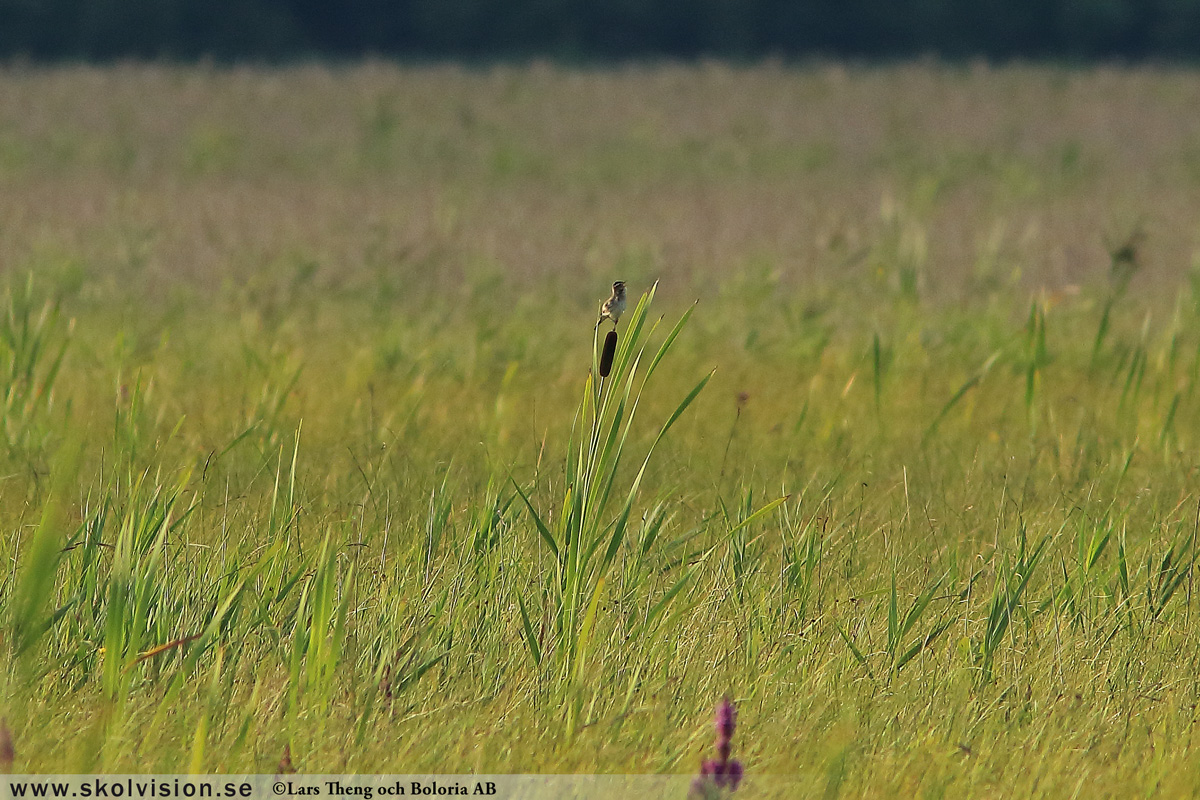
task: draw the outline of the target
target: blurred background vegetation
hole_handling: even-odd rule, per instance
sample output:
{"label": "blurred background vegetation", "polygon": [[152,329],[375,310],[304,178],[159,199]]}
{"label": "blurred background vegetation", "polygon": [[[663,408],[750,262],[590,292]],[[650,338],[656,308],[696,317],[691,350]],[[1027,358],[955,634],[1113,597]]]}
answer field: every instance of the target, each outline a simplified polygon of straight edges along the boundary
{"label": "blurred background vegetation", "polygon": [[1200,55],[1200,0],[839,0],[459,0],[349,0],[337,4],[315,0],[0,0],[0,58],[58,59],[196,58],[268,60],[372,55],[407,58],[521,58],[544,56],[575,60],[638,57],[804,58],[809,57],[902,58],[912,56],[1079,59],[1194,59]]}

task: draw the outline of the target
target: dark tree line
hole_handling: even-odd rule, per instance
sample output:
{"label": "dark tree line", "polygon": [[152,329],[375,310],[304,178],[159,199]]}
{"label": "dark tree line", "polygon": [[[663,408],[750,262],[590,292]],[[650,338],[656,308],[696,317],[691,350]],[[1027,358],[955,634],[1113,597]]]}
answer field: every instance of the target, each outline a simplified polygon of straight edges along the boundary
{"label": "dark tree line", "polygon": [[543,56],[575,58],[724,56],[733,58],[831,56],[886,58],[936,53],[945,57],[1158,58],[1196,59],[1200,54],[1200,0],[0,0],[0,58],[25,57],[37,60],[147,58],[285,59],[318,56],[352,57],[367,54],[413,58],[478,58]]}

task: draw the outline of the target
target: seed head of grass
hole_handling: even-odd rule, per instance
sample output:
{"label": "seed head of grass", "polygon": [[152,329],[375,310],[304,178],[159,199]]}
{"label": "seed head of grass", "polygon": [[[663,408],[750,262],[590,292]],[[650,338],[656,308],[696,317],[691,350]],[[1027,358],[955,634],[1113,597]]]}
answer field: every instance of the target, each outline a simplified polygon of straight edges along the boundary
{"label": "seed head of grass", "polygon": [[616,349],[617,341],[617,332],[614,330],[609,332],[606,336],[601,356],[599,368],[599,373],[601,378],[607,378],[610,374]]}

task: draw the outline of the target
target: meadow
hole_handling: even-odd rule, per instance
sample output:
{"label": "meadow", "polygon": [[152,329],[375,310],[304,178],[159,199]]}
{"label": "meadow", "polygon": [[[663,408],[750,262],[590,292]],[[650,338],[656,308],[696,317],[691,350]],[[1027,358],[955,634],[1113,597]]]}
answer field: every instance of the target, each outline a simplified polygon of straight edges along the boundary
{"label": "meadow", "polygon": [[[712,748],[712,710],[725,695],[739,708],[733,755],[745,763],[744,797],[1184,797],[1200,791],[1197,745],[1200,601],[1194,586],[1200,495],[1200,72],[1164,68],[896,65],[411,66],[370,63],[284,67],[6,66],[0,73],[0,709],[15,743],[14,772],[276,772],[285,751],[300,772],[678,774],[680,793]],[[595,380],[595,310],[617,278],[631,286],[613,375]]]}

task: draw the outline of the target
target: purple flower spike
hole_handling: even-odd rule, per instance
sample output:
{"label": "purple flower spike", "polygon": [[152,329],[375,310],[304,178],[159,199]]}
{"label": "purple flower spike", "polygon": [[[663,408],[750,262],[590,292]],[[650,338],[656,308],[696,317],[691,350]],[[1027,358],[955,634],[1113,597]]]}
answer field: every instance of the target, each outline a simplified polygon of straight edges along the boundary
{"label": "purple flower spike", "polygon": [[735,760],[729,763],[729,767],[726,774],[728,778],[731,791],[737,789],[743,777],[744,773],[742,762]]}
{"label": "purple flower spike", "polygon": [[720,739],[728,740],[732,738],[736,725],[736,709],[726,696],[717,708],[716,715],[716,729],[719,741]]}
{"label": "purple flower spike", "polygon": [[692,781],[688,797],[697,800],[718,800],[725,795],[724,790],[731,792],[737,789],[744,775],[743,765],[737,760],[730,760],[733,733],[736,727],[736,709],[726,696],[717,707],[715,722],[717,738],[716,746],[718,759],[704,759],[701,764],[700,775]]}

